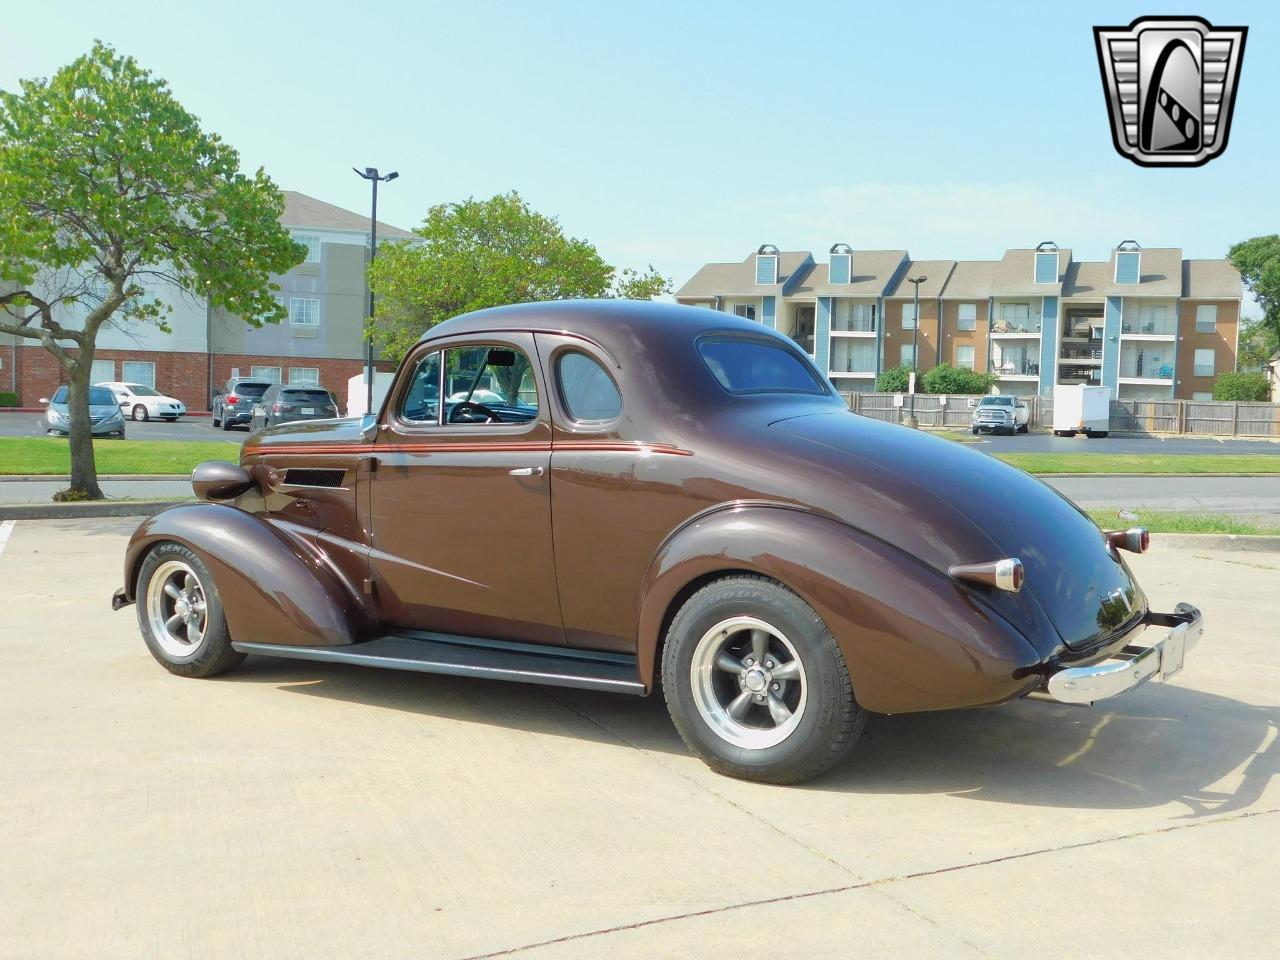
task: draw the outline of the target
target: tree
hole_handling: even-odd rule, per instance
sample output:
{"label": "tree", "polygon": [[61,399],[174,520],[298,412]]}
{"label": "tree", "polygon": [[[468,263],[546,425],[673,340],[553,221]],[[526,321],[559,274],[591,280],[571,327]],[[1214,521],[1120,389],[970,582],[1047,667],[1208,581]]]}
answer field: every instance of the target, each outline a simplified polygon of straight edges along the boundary
{"label": "tree", "polygon": [[0,295],[0,331],[37,343],[56,357],[69,382],[71,491],[83,498],[100,498],[88,415],[88,389],[98,334],[108,324],[143,323],[167,332],[168,303],[154,295],[157,286],[194,296],[258,325],[283,319],[285,310],[272,297],[271,277],[302,261],[306,251],[279,225],[284,196],[260,168],[251,178],[240,173],[238,154],[181,107],[166,83],[104,43],[96,41],[91,50],[47,79],[23,80],[18,91],[0,91],[0,281],[9,292]]}
{"label": "tree", "polygon": [[423,242],[389,243],[381,249],[370,270],[370,283],[375,294],[376,316],[370,320],[370,334],[384,357],[399,360],[427,329],[446,319],[470,311],[510,303],[583,298],[618,297],[649,299],[671,291],[670,282],[650,267],[642,273],[628,268],[620,272],[605,262],[590,242],[565,236],[557,220],[533,211],[515,191],[485,199],[433,206],[423,224],[415,230]]}
{"label": "tree", "polygon": [[1280,234],[1255,237],[1236,244],[1229,249],[1228,257],[1239,272],[1245,285],[1255,297],[1263,311],[1263,317],[1252,326],[1244,340],[1245,344],[1257,342],[1257,360],[1265,361],[1280,344]]}
{"label": "tree", "polygon": [[1215,380],[1212,397],[1216,401],[1245,401],[1264,402],[1270,400],[1270,386],[1266,374],[1261,372],[1238,373],[1224,373]]}
{"label": "tree", "polygon": [[978,372],[973,370],[955,368],[945,362],[925,372],[921,378],[924,393],[933,394],[986,394],[997,380],[992,374]]}

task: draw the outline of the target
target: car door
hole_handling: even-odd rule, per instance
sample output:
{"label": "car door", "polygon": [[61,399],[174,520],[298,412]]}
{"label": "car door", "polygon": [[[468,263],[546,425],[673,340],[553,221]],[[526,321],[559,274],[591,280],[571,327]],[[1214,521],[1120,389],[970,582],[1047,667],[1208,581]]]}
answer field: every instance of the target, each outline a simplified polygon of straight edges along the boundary
{"label": "car door", "polygon": [[[371,532],[370,570],[383,618],[403,627],[476,637],[559,645],[564,640],[553,558],[549,475],[551,440],[549,406],[540,379],[532,334],[504,334],[449,340],[421,346],[407,358],[387,400],[374,444],[368,503]],[[497,409],[447,397],[477,393],[480,389],[495,391],[509,404]]]}

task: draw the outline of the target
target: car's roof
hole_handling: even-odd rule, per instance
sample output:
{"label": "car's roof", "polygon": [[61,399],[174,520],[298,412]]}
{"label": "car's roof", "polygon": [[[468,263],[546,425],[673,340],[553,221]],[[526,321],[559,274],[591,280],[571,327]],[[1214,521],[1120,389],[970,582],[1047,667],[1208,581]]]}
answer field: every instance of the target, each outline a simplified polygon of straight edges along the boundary
{"label": "car's roof", "polygon": [[648,301],[606,299],[550,301],[509,305],[481,310],[455,317],[430,328],[419,341],[442,337],[504,331],[567,333],[585,337],[607,347],[622,335],[643,341],[653,338],[668,340],[673,337],[691,339],[707,332],[738,332],[787,339],[758,323],[726,313],[698,307]]}

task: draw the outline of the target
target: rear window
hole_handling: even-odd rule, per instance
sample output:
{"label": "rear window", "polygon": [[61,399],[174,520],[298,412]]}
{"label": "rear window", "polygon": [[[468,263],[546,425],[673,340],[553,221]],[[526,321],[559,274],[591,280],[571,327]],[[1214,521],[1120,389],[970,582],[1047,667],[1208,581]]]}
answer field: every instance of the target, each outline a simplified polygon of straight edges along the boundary
{"label": "rear window", "polygon": [[243,382],[234,386],[233,392],[239,395],[249,397],[261,397],[270,386],[268,383],[261,383]]}
{"label": "rear window", "polygon": [[320,389],[290,389],[283,392],[284,397],[293,402],[316,403],[326,405],[331,404],[331,398],[327,391]]}
{"label": "rear window", "polygon": [[698,341],[698,350],[707,367],[726,390],[734,394],[777,393],[826,394],[827,390],[810,366],[797,354],[784,346],[760,339],[741,337],[707,337]]}

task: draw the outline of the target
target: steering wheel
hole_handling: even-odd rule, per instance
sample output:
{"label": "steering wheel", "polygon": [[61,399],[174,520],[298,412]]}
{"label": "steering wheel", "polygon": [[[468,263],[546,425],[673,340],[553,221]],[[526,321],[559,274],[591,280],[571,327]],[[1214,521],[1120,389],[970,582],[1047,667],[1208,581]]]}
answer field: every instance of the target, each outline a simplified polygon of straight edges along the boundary
{"label": "steering wheel", "polygon": [[488,407],[481,403],[472,401],[463,401],[455,404],[449,412],[448,422],[452,423],[465,422],[476,422],[472,420],[460,421],[456,418],[460,411],[473,410],[481,414],[486,418],[483,422],[488,423],[501,423],[502,421],[499,415]]}

